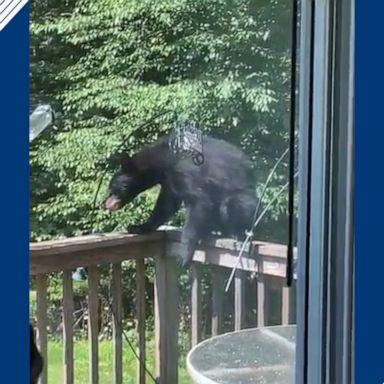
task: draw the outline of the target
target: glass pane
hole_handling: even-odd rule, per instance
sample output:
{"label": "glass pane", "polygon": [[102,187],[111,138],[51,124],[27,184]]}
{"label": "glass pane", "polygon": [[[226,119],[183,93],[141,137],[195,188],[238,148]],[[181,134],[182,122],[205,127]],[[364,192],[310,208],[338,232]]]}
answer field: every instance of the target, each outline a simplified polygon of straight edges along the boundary
{"label": "glass pane", "polygon": [[234,383],[242,384],[253,383],[278,384],[285,384],[292,381],[294,364],[295,338],[295,326],[282,326],[268,328],[261,328],[246,330],[228,334],[205,341],[195,349],[190,358],[190,368],[194,381],[204,383],[211,382],[227,384]]}
{"label": "glass pane", "polygon": [[[88,368],[88,340],[96,331],[99,338],[99,373],[101,382],[119,381],[119,360],[123,359],[122,372],[124,378],[157,376],[163,383],[191,383],[191,371],[199,371],[202,378],[206,365],[215,367],[215,375],[207,377],[208,382],[229,383],[252,382],[255,372],[260,372],[260,382],[290,383],[293,378],[293,353],[285,351],[280,339],[294,346],[296,280],[287,288],[287,248],[289,232],[289,155],[292,103],[292,40],[293,0],[149,0],[35,1],[31,5],[31,108],[46,104],[55,110],[55,126],[44,127],[30,146],[31,175],[30,235],[32,244],[31,267],[33,274],[48,273],[48,383],[63,382],[62,355],[73,361],[75,381],[85,382],[92,368]],[[137,358],[134,346],[137,334],[145,364],[136,370]],[[35,280],[31,279],[31,315],[36,316]],[[70,284],[62,274],[65,269],[73,272],[73,310],[70,304],[72,295]],[[90,305],[99,318],[94,329],[87,316]],[[296,227],[298,192],[294,184],[294,227]],[[229,343],[210,338],[230,331]],[[95,287],[99,288],[98,299],[88,293],[88,285]],[[99,282],[93,274],[88,268],[98,264]],[[58,341],[65,329],[65,351]],[[74,354],[68,339],[74,334]],[[241,367],[242,382],[234,370]],[[121,279],[115,263],[121,264]],[[297,177],[296,161],[291,167]],[[121,330],[123,351],[119,350]],[[265,335],[272,331],[278,339]]]}

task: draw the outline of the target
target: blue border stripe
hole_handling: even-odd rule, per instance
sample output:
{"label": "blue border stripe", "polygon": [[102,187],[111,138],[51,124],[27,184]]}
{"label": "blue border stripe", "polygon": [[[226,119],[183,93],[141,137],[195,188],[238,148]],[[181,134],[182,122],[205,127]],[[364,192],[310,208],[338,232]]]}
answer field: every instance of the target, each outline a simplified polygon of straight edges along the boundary
{"label": "blue border stripe", "polygon": [[0,254],[2,266],[2,273],[0,278],[1,306],[0,326],[2,348],[0,348],[1,378],[1,383],[27,383],[29,375],[29,331],[28,326],[29,318],[28,314],[29,250],[29,165],[28,150],[29,94],[29,31],[28,18],[29,6],[24,6],[11,22],[0,32],[0,121],[1,132],[0,147],[1,182],[0,193],[0,199],[2,203],[1,226],[0,234],[2,247]]}
{"label": "blue border stripe", "polygon": [[384,304],[384,287],[383,222],[384,218],[383,159],[384,147],[383,106],[384,102],[383,93],[384,86],[383,69],[383,15],[384,1],[369,2],[362,0],[356,0],[356,98],[355,105],[356,124],[355,139],[356,143],[355,186],[355,201],[356,215],[355,219],[356,257],[356,309],[355,313],[356,327],[355,333],[356,373],[356,384],[384,384]]}

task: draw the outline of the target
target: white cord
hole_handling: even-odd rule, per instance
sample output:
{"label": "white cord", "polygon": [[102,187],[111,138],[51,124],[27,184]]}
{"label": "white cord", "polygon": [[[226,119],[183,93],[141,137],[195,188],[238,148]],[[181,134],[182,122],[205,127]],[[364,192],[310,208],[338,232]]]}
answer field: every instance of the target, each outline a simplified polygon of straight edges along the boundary
{"label": "white cord", "polygon": [[[289,183],[288,181],[276,194],[266,207],[258,217],[252,227],[252,230],[248,232],[247,236],[243,243],[239,253],[237,261],[235,265],[232,270],[231,274],[225,288],[225,292],[228,292],[230,286],[238,266],[239,265],[246,246],[247,244],[250,240],[252,238],[254,229],[255,229],[269,209],[272,204],[274,203],[284,190],[288,187]],[[297,177],[299,172],[297,171],[294,175],[295,179]]]}

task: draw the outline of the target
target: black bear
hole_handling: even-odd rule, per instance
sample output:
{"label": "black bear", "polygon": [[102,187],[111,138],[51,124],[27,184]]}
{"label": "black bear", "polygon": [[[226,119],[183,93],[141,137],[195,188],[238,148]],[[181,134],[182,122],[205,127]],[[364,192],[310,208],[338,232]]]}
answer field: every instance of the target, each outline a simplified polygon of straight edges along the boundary
{"label": "black bear", "polygon": [[251,162],[239,148],[225,141],[207,136],[202,136],[202,146],[204,150],[204,162],[200,165],[194,164],[190,157],[177,156],[170,149],[171,136],[163,136],[154,144],[146,147],[132,156],[124,155],[121,162],[121,168],[112,178],[109,185],[108,195],[102,204],[102,208],[111,211],[116,211],[131,201],[142,192],[156,185],[161,185],[161,190],[153,212],[147,222],[129,227],[128,231],[132,233],[146,233],[155,230],[169,220],[184,203],[186,210],[186,219],[182,233],[180,257],[183,266],[187,266],[191,261],[198,242],[206,238],[214,231],[220,232],[224,237],[233,236],[239,239],[243,238],[247,230],[251,229],[253,218],[257,203],[256,188]]}
{"label": "black bear", "polygon": [[34,332],[32,327],[30,324],[30,384],[37,384],[40,375],[43,369],[43,360],[41,355],[36,345]]}

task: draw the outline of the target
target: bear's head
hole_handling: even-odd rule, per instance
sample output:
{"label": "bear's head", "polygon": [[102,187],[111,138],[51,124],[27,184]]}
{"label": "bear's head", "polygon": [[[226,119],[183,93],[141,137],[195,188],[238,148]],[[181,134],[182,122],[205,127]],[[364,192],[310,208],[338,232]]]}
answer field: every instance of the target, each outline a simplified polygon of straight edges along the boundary
{"label": "bear's head", "polygon": [[119,210],[132,200],[142,192],[152,187],[158,183],[158,179],[154,171],[149,168],[139,164],[140,163],[135,155],[131,157],[127,155],[122,158],[120,169],[112,178],[109,184],[107,196],[101,204],[101,208],[111,212]]}

